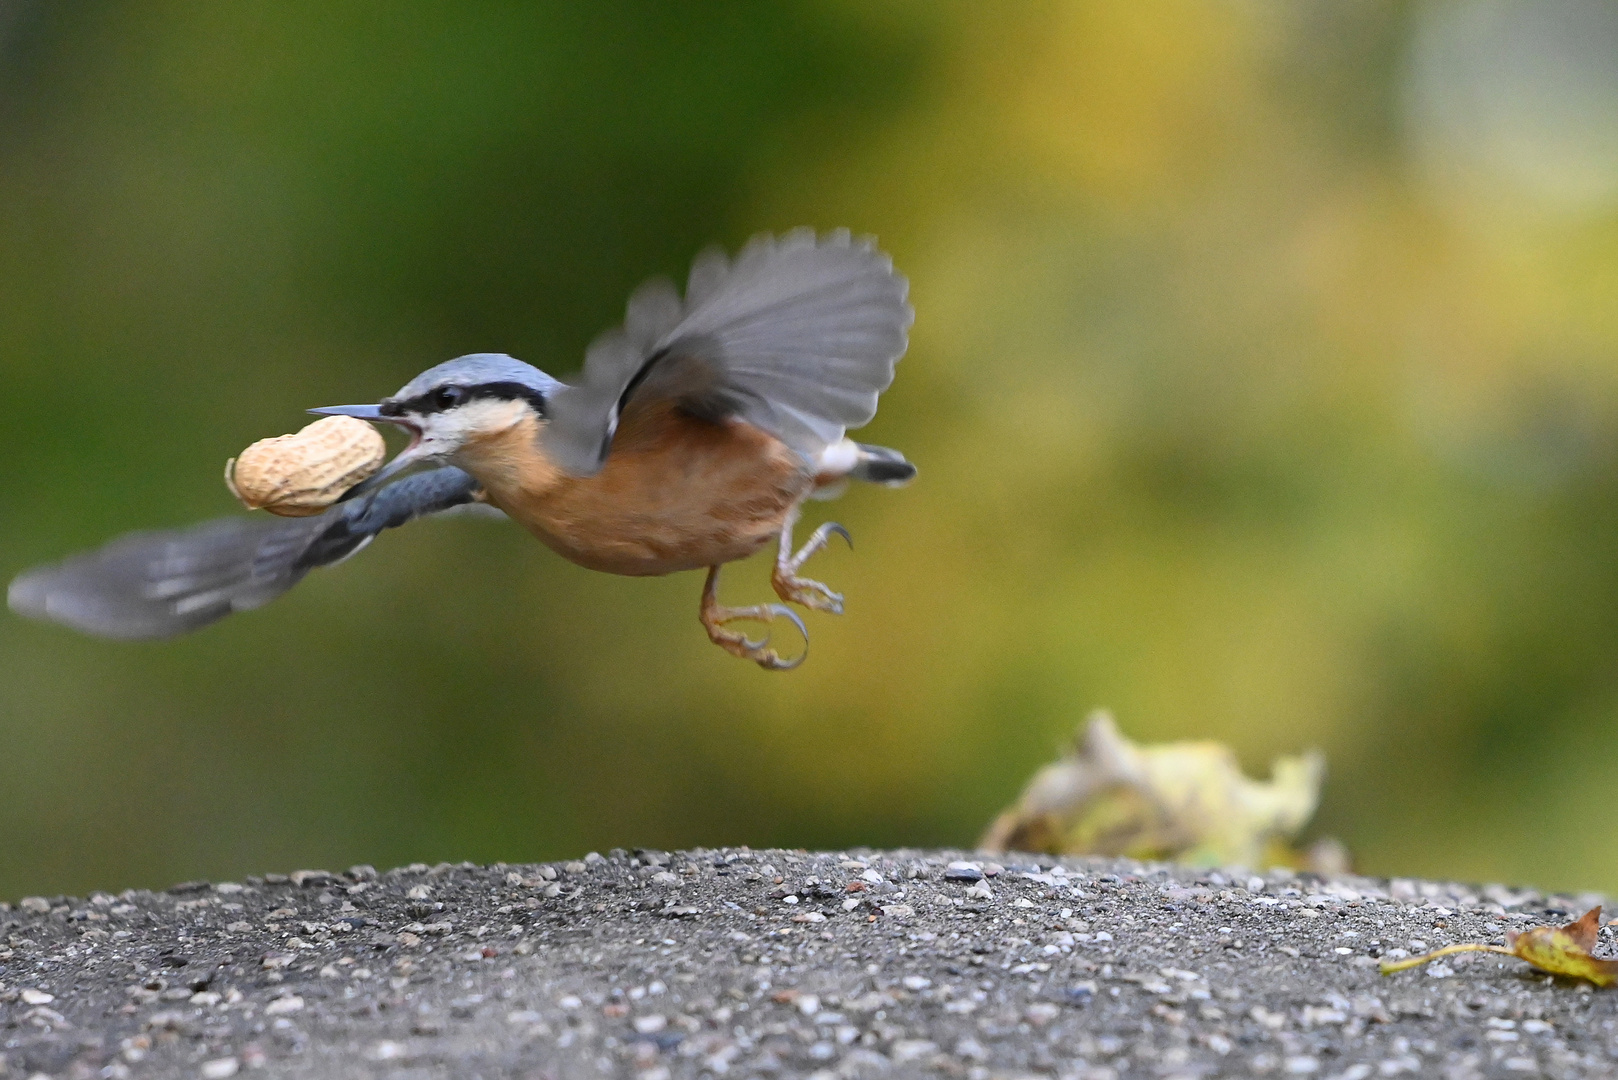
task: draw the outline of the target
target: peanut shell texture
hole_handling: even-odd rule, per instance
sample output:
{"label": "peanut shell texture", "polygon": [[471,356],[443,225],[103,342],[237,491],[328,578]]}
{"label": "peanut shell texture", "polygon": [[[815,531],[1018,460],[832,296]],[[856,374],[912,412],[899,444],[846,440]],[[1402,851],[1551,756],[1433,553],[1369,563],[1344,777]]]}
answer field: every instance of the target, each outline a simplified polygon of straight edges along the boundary
{"label": "peanut shell texture", "polygon": [[346,491],[377,472],[386,457],[386,445],[381,435],[367,422],[348,416],[331,416],[316,421],[297,432],[255,442],[226,464],[225,481],[232,492],[248,509],[262,509],[286,517],[314,516],[336,502]]}

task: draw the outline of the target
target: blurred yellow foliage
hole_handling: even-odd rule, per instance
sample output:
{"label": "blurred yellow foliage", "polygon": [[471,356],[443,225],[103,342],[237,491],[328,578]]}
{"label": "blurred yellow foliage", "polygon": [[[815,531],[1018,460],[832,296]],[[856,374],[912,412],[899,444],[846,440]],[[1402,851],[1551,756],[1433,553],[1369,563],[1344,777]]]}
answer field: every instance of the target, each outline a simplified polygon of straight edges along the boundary
{"label": "blurred yellow foliage", "polygon": [[1064,855],[1103,855],[1179,861],[1195,865],[1260,867],[1273,842],[1296,836],[1316,809],[1325,760],[1318,752],[1276,759],[1268,783],[1245,778],[1231,748],[1215,742],[1186,742],[1140,746],[1121,736],[1110,714],[1098,711],[1077,731],[1073,744],[1058,762],[1039,769],[1014,805],[993,823],[978,845],[989,851],[1025,851]]}

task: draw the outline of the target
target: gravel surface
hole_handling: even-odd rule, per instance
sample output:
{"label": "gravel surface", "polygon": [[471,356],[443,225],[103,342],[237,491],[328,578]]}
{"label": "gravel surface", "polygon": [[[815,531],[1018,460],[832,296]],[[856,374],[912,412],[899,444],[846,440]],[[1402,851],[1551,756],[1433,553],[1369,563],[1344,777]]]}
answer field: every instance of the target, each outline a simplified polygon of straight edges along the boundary
{"label": "gravel surface", "polygon": [[1547,978],[1510,959],[1480,953],[1383,979],[1375,958],[1462,941],[1501,941],[1506,930],[1566,920],[1599,899],[1400,880],[1206,872],[1120,861],[1007,858],[1004,867],[953,851],[819,853],[732,850],[614,853],[556,865],[415,865],[379,875],[368,867],[76,898],[28,898],[0,909],[0,1076],[11,1077],[638,1077],[952,1077],[1339,1077],[1618,1076],[1618,993]]}

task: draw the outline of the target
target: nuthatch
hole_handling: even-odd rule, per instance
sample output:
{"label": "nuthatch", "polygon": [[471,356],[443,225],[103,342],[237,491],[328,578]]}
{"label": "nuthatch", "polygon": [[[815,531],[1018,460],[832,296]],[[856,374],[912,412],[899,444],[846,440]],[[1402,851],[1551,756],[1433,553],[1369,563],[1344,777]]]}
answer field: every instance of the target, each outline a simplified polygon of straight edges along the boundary
{"label": "nuthatch", "polygon": [[[767,645],[725,627],[734,621],[788,619],[808,638],[802,619],[781,603],[733,608],[718,603],[719,568],[779,541],[771,583],[781,600],[840,614],[843,597],[797,571],[843,527],[824,523],[795,551],[791,537],[805,498],[835,494],[849,478],[896,486],[912,478],[916,469],[897,451],[853,442],[844,432],[869,422],[904,350],[912,317],[905,280],[871,244],[841,231],[822,236],[800,229],[779,238],[755,236],[732,261],[715,248],[696,257],[683,299],[668,279],[653,279],[630,296],[625,323],[591,345],[579,381],[567,384],[505,354],[472,354],[431,367],[381,403],[309,410],[398,425],[411,441],[386,467],[318,516],[294,519],[224,519],[177,532],[129,534],[94,552],[24,573],[8,589],[11,609],[112,638],[164,638],[261,605],[289,589],[309,570],[351,556],[385,529],[469,503],[485,502],[503,511],[562,556],[584,567],[625,575],[653,575],[706,567],[699,617],[713,643],[771,670],[795,667]],[[423,462],[436,467],[399,479],[398,473]]]}

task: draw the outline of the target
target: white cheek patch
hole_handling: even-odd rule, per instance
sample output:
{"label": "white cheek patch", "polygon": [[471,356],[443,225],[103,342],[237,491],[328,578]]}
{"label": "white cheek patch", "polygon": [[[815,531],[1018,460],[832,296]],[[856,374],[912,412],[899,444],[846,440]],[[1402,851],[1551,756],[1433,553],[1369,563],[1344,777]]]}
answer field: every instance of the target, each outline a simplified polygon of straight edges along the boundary
{"label": "white cheek patch", "polygon": [[530,411],[525,402],[487,398],[472,401],[443,413],[425,415],[420,420],[423,431],[423,448],[433,455],[451,454],[472,437],[502,431],[515,425]]}

